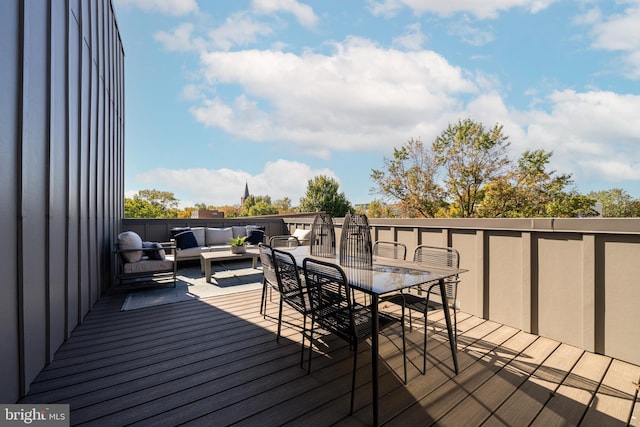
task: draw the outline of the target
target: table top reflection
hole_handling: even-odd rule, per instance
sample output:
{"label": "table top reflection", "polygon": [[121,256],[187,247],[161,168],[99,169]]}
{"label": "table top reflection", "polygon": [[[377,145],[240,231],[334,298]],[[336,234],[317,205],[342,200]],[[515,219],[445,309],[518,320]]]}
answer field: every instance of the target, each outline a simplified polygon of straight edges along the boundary
{"label": "table top reflection", "polygon": [[279,248],[291,253],[294,257],[298,266],[302,267],[304,258],[311,258],[337,264],[343,269],[351,286],[370,294],[381,295],[394,292],[421,284],[435,281],[457,275],[466,271],[462,269],[437,267],[432,267],[411,261],[397,260],[386,258],[374,257],[372,267],[353,267],[341,265],[338,253],[332,257],[319,257],[310,255],[309,246],[299,246],[291,248]]}

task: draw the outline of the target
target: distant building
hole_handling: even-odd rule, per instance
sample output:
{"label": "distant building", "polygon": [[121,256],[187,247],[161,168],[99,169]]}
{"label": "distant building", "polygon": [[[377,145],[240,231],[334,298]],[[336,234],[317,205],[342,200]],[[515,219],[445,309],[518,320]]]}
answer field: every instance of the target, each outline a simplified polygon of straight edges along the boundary
{"label": "distant building", "polygon": [[241,207],[244,206],[245,201],[247,200],[250,195],[248,188],[248,184],[246,183],[245,182],[245,187],[244,194],[241,198],[241,204],[240,202]]}
{"label": "distant building", "polygon": [[194,219],[205,219],[224,218],[224,212],[216,210],[200,209],[196,210],[191,211],[191,218]]}

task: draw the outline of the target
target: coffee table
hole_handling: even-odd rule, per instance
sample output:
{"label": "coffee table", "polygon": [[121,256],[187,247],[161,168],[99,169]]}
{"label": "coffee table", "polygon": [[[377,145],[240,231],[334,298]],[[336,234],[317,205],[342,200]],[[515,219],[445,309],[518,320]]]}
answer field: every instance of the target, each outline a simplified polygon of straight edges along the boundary
{"label": "coffee table", "polygon": [[201,262],[201,267],[204,267],[205,278],[207,283],[211,283],[212,278],[211,269],[212,263],[231,260],[252,259],[252,268],[257,268],[257,261],[260,255],[258,249],[247,249],[245,253],[239,254],[234,254],[229,251],[222,251],[204,252],[200,254]]}

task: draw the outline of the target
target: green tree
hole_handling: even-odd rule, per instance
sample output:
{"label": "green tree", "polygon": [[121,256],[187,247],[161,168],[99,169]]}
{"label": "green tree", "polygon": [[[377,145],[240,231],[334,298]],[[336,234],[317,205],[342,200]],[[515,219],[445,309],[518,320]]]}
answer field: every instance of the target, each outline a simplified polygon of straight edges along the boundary
{"label": "green tree", "polygon": [[278,213],[278,208],[272,205],[270,196],[258,196],[250,195],[245,201],[241,211],[240,216],[256,216],[276,214]]}
{"label": "green tree", "polygon": [[589,216],[593,215],[591,208],[593,200],[572,190],[567,191],[566,187],[572,183],[570,174],[562,174],[556,175],[556,171],[548,171],[547,167],[553,153],[542,150],[526,150],[518,161],[518,167],[484,186],[484,198],[477,211],[480,217],[566,217]]}
{"label": "green tree", "polygon": [[367,215],[367,217],[372,218],[392,218],[397,217],[396,213],[394,212],[393,207],[382,202],[378,200],[373,200],[364,208],[356,209],[356,212]]}
{"label": "green tree", "polygon": [[127,218],[177,218],[179,200],[175,198],[174,194],[170,192],[161,191],[153,189],[141,190],[131,198],[125,198],[124,203],[124,216]]}
{"label": "green tree", "polygon": [[598,214],[593,208],[595,200],[587,196],[579,194],[575,191],[563,192],[549,202],[546,208],[545,216],[552,217],[586,217],[595,216]]}
{"label": "green tree", "polygon": [[305,196],[300,199],[299,212],[314,212],[323,211],[334,217],[342,217],[348,212],[353,213],[353,208],[343,192],[339,193],[339,183],[334,179],[327,176],[319,175],[309,180]]}
{"label": "green tree", "polygon": [[285,197],[282,199],[276,200],[273,204],[277,209],[278,213],[290,213],[294,211],[292,207],[292,202],[290,198],[289,197]]}
{"label": "green tree", "polygon": [[536,217],[559,216],[571,216],[575,210],[584,210],[582,204],[588,201],[578,198],[576,193],[566,193],[564,188],[572,182],[570,174],[564,174],[556,175],[556,171],[548,171],[547,166],[553,153],[542,150],[526,150],[518,161],[517,167],[484,187],[484,199],[478,209],[479,216],[486,217]]}
{"label": "green tree", "polygon": [[456,206],[453,211],[462,217],[471,217],[476,216],[476,207],[483,197],[482,188],[489,182],[500,179],[506,172],[510,162],[507,155],[508,137],[503,134],[503,126],[496,124],[492,129],[486,129],[481,123],[467,119],[458,121],[455,125],[450,125],[433,141],[432,148],[436,163],[444,168],[445,174],[445,185],[448,196]]}
{"label": "green tree", "polygon": [[397,202],[404,217],[434,217],[437,211],[442,207],[444,194],[442,189],[437,182],[437,164],[431,152],[427,150],[420,140],[410,139],[401,149],[394,148],[393,159],[384,158],[384,169],[372,170],[371,177],[376,184],[370,192],[381,194],[385,199]]}
{"label": "green tree", "polygon": [[601,203],[602,203],[602,217],[636,217],[640,216],[640,200],[636,199],[634,200],[625,190],[618,188],[613,188],[613,189],[588,193],[587,196]]}

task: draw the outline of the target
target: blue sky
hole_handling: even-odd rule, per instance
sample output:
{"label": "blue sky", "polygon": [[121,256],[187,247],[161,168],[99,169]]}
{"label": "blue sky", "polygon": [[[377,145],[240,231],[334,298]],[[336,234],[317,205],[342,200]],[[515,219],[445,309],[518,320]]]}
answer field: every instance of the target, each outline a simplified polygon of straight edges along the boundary
{"label": "blue sky", "polygon": [[575,188],[582,193],[621,187],[637,199],[640,191],[640,1],[544,0],[228,0],[113,0],[125,51],[126,119],[125,194],[152,188],[173,192],[184,207],[201,202],[218,206],[238,204],[247,182],[252,195],[269,195],[273,200],[289,197],[296,206],[306,190],[308,180],[319,174],[332,176],[352,203],[365,203],[381,195],[371,194],[371,170],[377,168],[411,137],[429,143],[450,124],[469,117],[490,127],[499,122],[509,137],[511,156],[515,161],[524,150],[542,149],[554,152],[550,169],[572,174]]}

